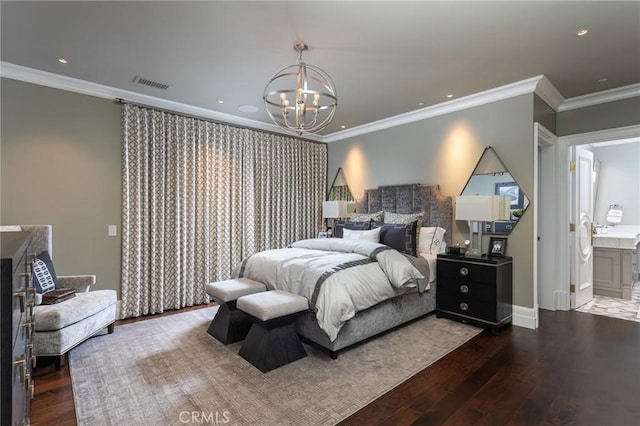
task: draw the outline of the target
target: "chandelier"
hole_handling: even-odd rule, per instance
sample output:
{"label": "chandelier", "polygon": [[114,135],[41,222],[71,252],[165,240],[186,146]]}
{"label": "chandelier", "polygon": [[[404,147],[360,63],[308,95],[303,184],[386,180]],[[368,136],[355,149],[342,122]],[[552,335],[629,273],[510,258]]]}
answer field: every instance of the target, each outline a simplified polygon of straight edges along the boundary
{"label": "chandelier", "polygon": [[301,135],[305,133],[314,133],[326,127],[332,121],[337,105],[337,97],[335,85],[329,75],[320,68],[303,62],[302,53],[309,48],[305,43],[296,43],[293,48],[299,55],[298,63],[284,68],[277,72],[266,85],[263,96],[267,113],[276,125],[287,132]]}

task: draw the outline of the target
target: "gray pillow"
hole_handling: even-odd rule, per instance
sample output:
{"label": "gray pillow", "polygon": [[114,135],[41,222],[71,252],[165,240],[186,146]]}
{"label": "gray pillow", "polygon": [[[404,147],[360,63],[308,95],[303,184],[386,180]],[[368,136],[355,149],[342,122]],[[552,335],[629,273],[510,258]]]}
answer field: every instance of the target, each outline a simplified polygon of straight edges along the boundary
{"label": "gray pillow", "polygon": [[391,224],[409,224],[417,220],[417,226],[415,239],[416,241],[416,247],[418,247],[420,242],[418,233],[419,234],[417,230],[422,226],[422,222],[424,217],[424,212],[405,214],[388,212],[384,212],[384,223]]}
{"label": "gray pillow", "polygon": [[376,222],[381,222],[383,217],[383,211],[372,213],[361,213],[353,212],[348,220],[351,222],[363,222],[372,220]]}
{"label": "gray pillow", "polygon": [[408,224],[396,224],[372,223],[372,228],[380,228],[379,242],[388,246],[402,253],[417,257],[416,249],[417,239],[417,220]]}
{"label": "gray pillow", "polygon": [[384,223],[391,224],[407,224],[411,223],[415,221],[421,222],[424,215],[424,212],[409,214],[403,214],[387,212],[384,212]]}
{"label": "gray pillow", "polygon": [[334,238],[343,238],[343,229],[358,230],[369,230],[371,221],[355,222],[336,221],[334,224],[333,235]]}

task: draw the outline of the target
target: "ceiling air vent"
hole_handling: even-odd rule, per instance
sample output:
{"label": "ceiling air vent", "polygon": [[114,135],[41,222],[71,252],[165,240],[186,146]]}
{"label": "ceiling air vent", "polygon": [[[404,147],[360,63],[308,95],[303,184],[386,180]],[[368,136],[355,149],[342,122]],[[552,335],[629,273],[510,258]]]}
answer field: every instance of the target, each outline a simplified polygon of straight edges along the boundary
{"label": "ceiling air vent", "polygon": [[155,81],[139,76],[135,76],[135,77],[132,82],[163,90],[166,90],[172,85],[164,83]]}

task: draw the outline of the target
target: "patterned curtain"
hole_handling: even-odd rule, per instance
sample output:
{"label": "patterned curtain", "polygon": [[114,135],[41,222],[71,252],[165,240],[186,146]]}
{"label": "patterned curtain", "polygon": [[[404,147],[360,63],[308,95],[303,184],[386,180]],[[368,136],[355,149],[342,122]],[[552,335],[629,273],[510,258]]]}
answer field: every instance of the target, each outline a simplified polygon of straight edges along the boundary
{"label": "patterned curtain", "polygon": [[326,145],[191,118],[132,105],[125,104],[123,108],[122,179],[122,318],[151,314],[207,302],[205,283],[229,278],[232,268],[245,257],[261,250],[285,246],[298,239],[313,237],[322,224],[321,208],[326,180]]}
{"label": "patterned curtain", "polygon": [[246,206],[247,210],[245,236],[243,243],[247,253],[253,253],[266,249],[283,247],[299,239],[315,236],[322,225],[321,206],[325,196],[326,178],[326,146],[289,137],[272,134],[262,134],[262,138],[255,138],[249,143],[245,144],[245,165],[244,182],[247,189]]}

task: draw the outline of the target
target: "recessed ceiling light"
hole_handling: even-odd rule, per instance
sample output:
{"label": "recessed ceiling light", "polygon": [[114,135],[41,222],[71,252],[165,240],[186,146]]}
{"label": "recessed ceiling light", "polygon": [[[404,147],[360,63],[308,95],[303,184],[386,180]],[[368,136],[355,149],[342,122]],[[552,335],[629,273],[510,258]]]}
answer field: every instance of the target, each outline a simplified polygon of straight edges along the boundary
{"label": "recessed ceiling light", "polygon": [[608,81],[608,78],[601,78],[597,80],[597,83],[603,83]]}
{"label": "recessed ceiling light", "polygon": [[251,105],[241,105],[237,108],[242,112],[249,113],[255,113],[259,111],[259,109],[257,106]]}
{"label": "recessed ceiling light", "polygon": [[451,98],[455,95],[451,94],[447,94],[446,96],[447,98]]}
{"label": "recessed ceiling light", "polygon": [[341,125],[341,128],[344,129],[346,128],[346,125]]}
{"label": "recessed ceiling light", "polygon": [[64,58],[59,58],[57,59],[59,63],[66,64],[68,63],[68,60]]}
{"label": "recessed ceiling light", "polygon": [[425,102],[418,102],[417,105],[420,106],[424,106],[425,104]]}
{"label": "recessed ceiling light", "polygon": [[579,36],[583,36],[587,34],[588,32],[588,30],[586,29],[581,29],[576,32],[576,34]]}
{"label": "recessed ceiling light", "polygon": [[217,102],[219,104],[223,104],[224,102],[224,100],[220,99],[218,99]]}

